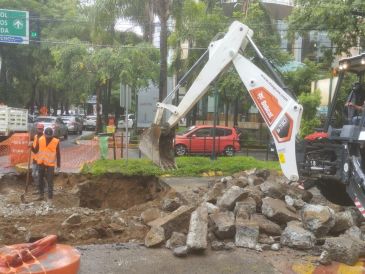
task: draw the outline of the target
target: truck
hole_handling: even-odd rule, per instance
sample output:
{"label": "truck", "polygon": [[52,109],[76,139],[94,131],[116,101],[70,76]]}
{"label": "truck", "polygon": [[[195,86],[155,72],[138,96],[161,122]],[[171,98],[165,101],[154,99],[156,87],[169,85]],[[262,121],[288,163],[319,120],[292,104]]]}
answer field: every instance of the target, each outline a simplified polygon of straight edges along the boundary
{"label": "truck", "polygon": [[0,105],[0,138],[4,139],[8,137],[12,134],[16,132],[27,132],[28,130],[28,110],[26,109],[9,107],[5,105]]}
{"label": "truck", "polygon": [[[365,216],[365,130],[363,126],[365,122],[365,103],[360,109],[357,123],[343,123],[337,118],[346,106],[352,106],[352,91],[348,91],[348,101],[345,105],[341,100],[344,78],[351,75],[350,79],[356,78],[361,88],[360,93],[365,93],[364,79],[365,65],[365,54],[339,60],[339,77],[323,129],[308,136],[304,139],[300,138],[299,132],[303,108],[298,102],[295,96],[285,85],[278,72],[272,64],[261,52],[253,40],[253,31],[247,26],[235,20],[230,26],[227,33],[221,38],[211,42],[206,52],[181,79],[175,88],[162,103],[157,103],[157,109],[153,124],[142,135],[139,147],[142,152],[156,164],[163,168],[176,168],[174,146],[175,128],[179,121],[188,113],[207,91],[210,85],[229,65],[233,65],[252,99],[263,118],[273,138],[279,162],[284,176],[291,182],[299,181],[308,182],[324,185],[335,196],[346,192],[363,216]],[[191,72],[197,68],[204,60],[207,55],[209,57],[183,98],[177,106],[168,103],[170,98],[179,89]],[[254,52],[255,57],[247,56],[247,52]],[[258,60],[259,64],[254,64],[251,60]],[[165,115],[167,110],[171,116]],[[165,122],[164,117],[169,117]],[[354,113],[349,109],[348,113]],[[352,119],[343,119],[348,121]]]}

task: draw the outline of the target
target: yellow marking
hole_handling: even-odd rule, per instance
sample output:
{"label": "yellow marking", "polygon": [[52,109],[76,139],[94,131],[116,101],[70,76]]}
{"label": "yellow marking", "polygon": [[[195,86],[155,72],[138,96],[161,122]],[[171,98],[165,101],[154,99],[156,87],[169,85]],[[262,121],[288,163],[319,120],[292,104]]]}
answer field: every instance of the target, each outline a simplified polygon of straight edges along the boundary
{"label": "yellow marking", "polygon": [[312,274],[316,267],[316,266],[312,265],[314,264],[308,263],[294,263],[292,267],[293,272],[297,274]]}
{"label": "yellow marking", "polygon": [[364,266],[363,262],[359,261],[353,266],[351,266],[344,264],[340,263],[338,269],[337,273],[342,274],[362,274],[365,269]]}
{"label": "yellow marking", "polygon": [[285,164],[286,160],[285,159],[285,154],[281,152],[278,153],[279,158],[279,162],[282,164]]}

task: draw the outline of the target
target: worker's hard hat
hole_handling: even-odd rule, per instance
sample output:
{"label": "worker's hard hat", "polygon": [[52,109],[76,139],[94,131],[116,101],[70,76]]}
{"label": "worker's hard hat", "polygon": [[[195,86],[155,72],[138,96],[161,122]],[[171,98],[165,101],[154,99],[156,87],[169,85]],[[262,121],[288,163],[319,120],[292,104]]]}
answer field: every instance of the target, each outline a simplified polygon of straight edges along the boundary
{"label": "worker's hard hat", "polygon": [[46,128],[44,131],[44,135],[47,137],[52,137],[53,135],[53,129],[51,128]]}
{"label": "worker's hard hat", "polygon": [[37,123],[36,128],[39,129],[44,129],[44,124],[40,123]]}

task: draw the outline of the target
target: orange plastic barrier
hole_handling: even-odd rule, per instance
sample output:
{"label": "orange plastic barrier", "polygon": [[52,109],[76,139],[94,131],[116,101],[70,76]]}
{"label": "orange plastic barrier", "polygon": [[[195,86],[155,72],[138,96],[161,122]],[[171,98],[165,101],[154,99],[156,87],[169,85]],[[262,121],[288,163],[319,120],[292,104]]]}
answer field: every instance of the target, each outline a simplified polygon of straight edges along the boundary
{"label": "orange plastic barrier", "polygon": [[54,235],[50,235],[33,243],[25,244],[20,244],[4,247],[0,249],[0,273],[7,273],[11,274],[22,273],[39,274],[43,273],[52,274],[75,274],[78,272],[80,265],[80,253],[75,249],[70,246],[64,245],[56,244],[57,237]]}
{"label": "orange plastic barrier", "polygon": [[27,133],[14,133],[9,139],[9,150],[10,164],[13,166],[20,163],[26,162],[28,161],[29,153],[29,146],[28,148],[29,140],[29,134]]}

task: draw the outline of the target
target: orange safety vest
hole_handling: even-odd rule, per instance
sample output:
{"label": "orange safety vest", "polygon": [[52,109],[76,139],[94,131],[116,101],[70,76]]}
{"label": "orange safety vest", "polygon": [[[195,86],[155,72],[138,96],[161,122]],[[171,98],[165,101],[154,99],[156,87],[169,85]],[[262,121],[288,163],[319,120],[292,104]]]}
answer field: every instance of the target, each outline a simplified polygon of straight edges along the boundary
{"label": "orange safety vest", "polygon": [[47,146],[46,143],[46,139],[44,135],[43,136],[39,138],[39,151],[37,155],[37,162],[38,164],[42,164],[46,166],[56,166],[56,150],[59,143],[59,139],[53,137],[51,141]]}

